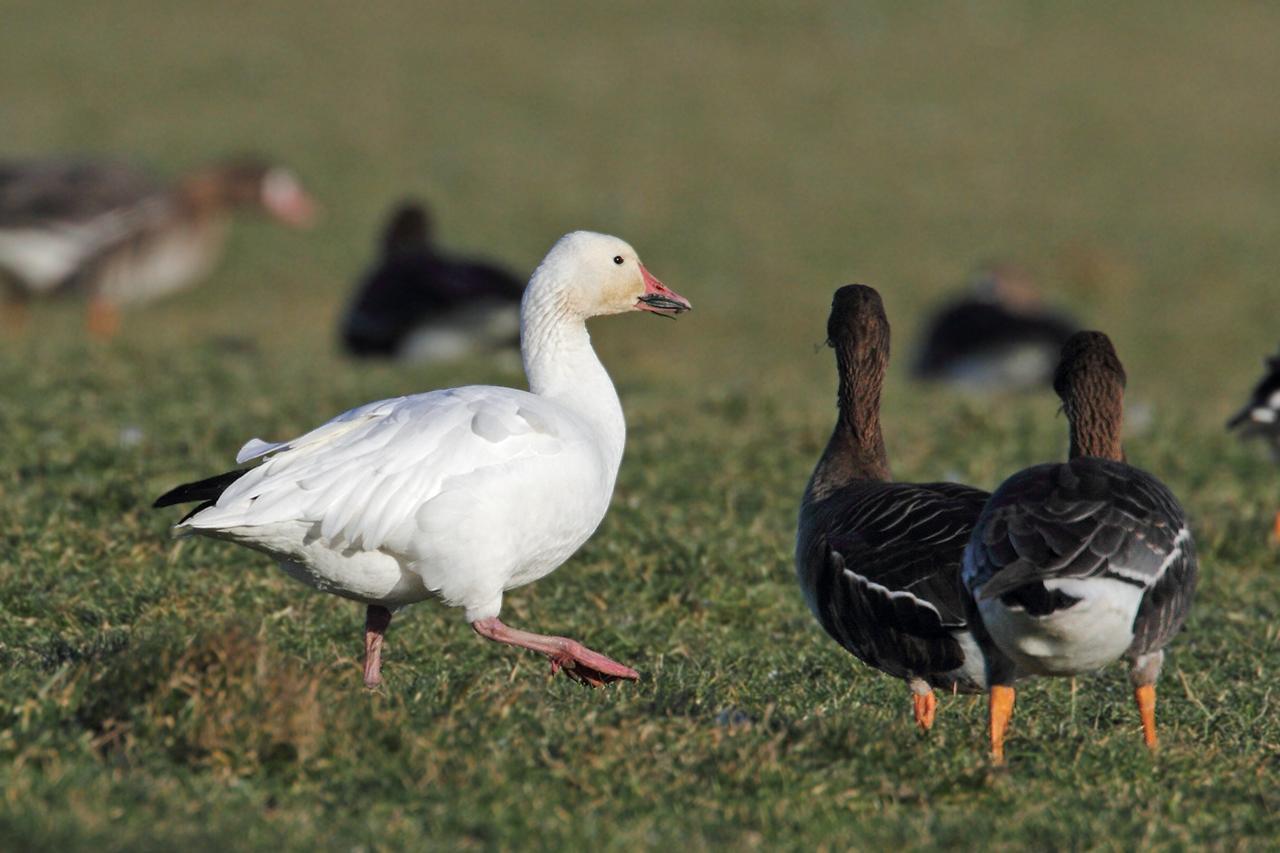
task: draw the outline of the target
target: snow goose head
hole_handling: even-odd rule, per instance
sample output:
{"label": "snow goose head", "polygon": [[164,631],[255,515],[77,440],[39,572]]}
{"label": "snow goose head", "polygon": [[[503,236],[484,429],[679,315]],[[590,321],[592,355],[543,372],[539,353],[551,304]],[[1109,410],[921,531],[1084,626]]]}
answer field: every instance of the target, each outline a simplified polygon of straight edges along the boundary
{"label": "snow goose head", "polygon": [[588,231],[576,231],[565,235],[551,249],[531,278],[525,297],[525,311],[532,306],[550,303],[566,314],[582,319],[637,310],[672,316],[691,309],[689,301],[665,286],[644,267],[634,249],[620,238]]}

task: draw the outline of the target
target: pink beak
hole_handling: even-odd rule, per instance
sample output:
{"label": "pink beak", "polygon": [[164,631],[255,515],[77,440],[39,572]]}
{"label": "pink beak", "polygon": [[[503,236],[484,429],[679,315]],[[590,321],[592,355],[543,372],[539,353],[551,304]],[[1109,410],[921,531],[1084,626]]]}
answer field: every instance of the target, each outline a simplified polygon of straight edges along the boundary
{"label": "pink beak", "polygon": [[312,197],[300,189],[295,196],[282,201],[271,208],[271,213],[286,224],[298,228],[307,228],[313,225],[318,215],[318,206]]}
{"label": "pink beak", "polygon": [[673,316],[692,309],[690,302],[686,299],[668,288],[648,271],[641,263],[640,268],[645,287],[644,293],[638,300],[634,307],[638,310],[647,311],[666,316]]}
{"label": "pink beak", "polygon": [[270,214],[281,222],[296,228],[307,228],[314,224],[319,212],[319,205],[301,186],[290,178],[267,186],[263,196],[263,205]]}

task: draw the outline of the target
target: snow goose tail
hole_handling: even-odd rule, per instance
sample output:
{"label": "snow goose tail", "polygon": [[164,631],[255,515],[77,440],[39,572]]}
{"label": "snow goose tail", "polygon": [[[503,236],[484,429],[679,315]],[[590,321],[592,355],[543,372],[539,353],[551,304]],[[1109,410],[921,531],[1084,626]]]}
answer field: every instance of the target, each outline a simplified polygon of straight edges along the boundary
{"label": "snow goose tail", "polygon": [[914,720],[923,731],[932,727],[936,708],[935,687],[955,691],[985,690],[986,655],[998,653],[990,646],[984,648],[968,624],[958,572],[965,543],[988,494],[982,490],[954,483],[893,483],[880,423],[880,396],[889,355],[889,324],[878,292],[864,285],[848,285],[836,291],[828,324],[828,344],[834,348],[839,374],[839,414],[833,434],[809,481],[800,507],[796,546],[796,566],[799,583],[811,611],[829,635],[861,661],[907,683],[913,694]]}
{"label": "snow goose tail", "polygon": [[[1155,686],[1166,647],[1188,616],[1197,578],[1197,564],[1193,541],[1182,508],[1167,487],[1150,474],[1126,464],[1120,440],[1125,373],[1108,337],[1098,332],[1079,332],[1067,341],[1053,381],[1070,423],[1070,461],[1037,465],[1012,475],[993,493],[973,531],[964,556],[963,579],[987,633],[1010,661],[1031,673],[1064,677],[1094,671],[1120,658],[1128,658],[1146,745],[1156,747]],[[990,730],[993,759],[1003,761],[1003,742],[1015,695],[1008,671],[991,673]]]}
{"label": "snow goose tail", "polygon": [[637,310],[673,315],[690,309],[689,303],[649,273],[630,246],[616,237],[578,231],[559,239],[530,279],[522,303],[522,351],[530,391],[490,386],[469,386],[380,401],[348,411],[298,438],[278,443],[250,440],[236,457],[239,464],[262,459],[256,466],[183,486],[163,496],[157,503],[202,502],[177,525],[176,532],[226,539],[274,556],[286,573],[308,585],[366,604],[365,684],[379,685],[382,640],[394,610],[433,596],[462,609],[473,629],[484,638],[540,652],[551,660],[551,668],[590,685],[638,677],[635,671],[570,639],[515,630],[498,619],[504,592],[545,576],[562,564],[592,535],[607,511],[623,451],[625,424],[617,393],[590,343],[585,321],[591,317]]}

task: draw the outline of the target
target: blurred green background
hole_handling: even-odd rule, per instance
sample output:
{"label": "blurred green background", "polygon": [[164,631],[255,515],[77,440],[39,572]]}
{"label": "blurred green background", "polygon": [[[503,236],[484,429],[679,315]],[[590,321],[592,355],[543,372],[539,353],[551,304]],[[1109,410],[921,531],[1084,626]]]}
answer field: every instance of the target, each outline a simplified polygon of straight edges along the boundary
{"label": "blurred green background", "polygon": [[[1280,658],[1275,558],[1264,537],[1276,502],[1275,467],[1221,433],[1279,339],[1280,7],[1261,3],[672,3],[0,2],[0,156],[109,153],[173,174],[233,151],[261,151],[295,168],[326,208],[318,228],[297,234],[248,218],[236,227],[225,261],[205,285],[126,314],[123,334],[107,346],[85,341],[79,304],[38,305],[25,334],[0,340],[0,637],[4,797],[0,826],[11,847],[327,846],[564,847],[1180,846],[1269,847],[1277,841],[1279,735],[1269,690]],[[426,603],[391,629],[385,696],[357,690],[358,614],[351,604],[303,591],[256,556],[212,543],[169,544],[166,515],[145,509],[163,487],[225,469],[246,437],[288,437],[358,402],[445,385],[521,379],[485,362],[426,369],[351,364],[335,355],[335,322],[389,205],[410,194],[433,205],[443,244],[531,270],[558,235],[579,227],[618,233],[696,310],[673,325],[637,316],[594,323],[595,340],[622,393],[632,434],[612,514],[594,540],[555,577],[508,597],[508,614],[521,626],[570,633],[642,669],[645,681],[590,694],[544,677],[539,661],[481,647],[454,612]],[[789,567],[795,505],[834,414],[834,368],[822,343],[831,291],[852,280],[879,287],[894,325],[896,361],[885,398],[889,448],[900,478],[957,477],[989,488],[1018,467],[1063,453],[1065,427],[1049,397],[973,401],[908,383],[903,365],[926,310],[984,259],[1023,264],[1056,303],[1111,334],[1128,369],[1130,399],[1152,407],[1152,427],[1129,443],[1131,459],[1167,479],[1191,510],[1206,569],[1199,608],[1161,681],[1165,750],[1156,763],[1143,756],[1121,674],[1030,687],[1020,699],[1008,774],[989,773],[981,750],[982,703],[945,699],[939,732],[922,741],[911,730],[903,687],[864,669],[826,641],[801,604]]]}
{"label": "blurred green background", "polygon": [[[658,3],[559,4],[383,3],[366,9],[340,4],[5,4],[0,44],[0,113],[3,153],[109,152],[175,172],[231,151],[261,150],[295,166],[328,206],[324,226],[309,239],[273,232],[243,237],[216,281],[202,292],[151,310],[133,325],[262,334],[287,317],[319,338],[372,249],[373,231],[393,199],[419,193],[436,207],[445,241],[531,268],[559,233],[582,226],[626,235],[660,274],[696,296],[699,332],[678,336],[715,370],[760,354],[762,335],[778,361],[816,332],[833,286],[857,279],[880,287],[899,326],[914,332],[917,311],[984,257],[1019,260],[1086,320],[1116,335],[1141,389],[1158,388],[1172,400],[1210,394],[1213,420],[1224,414],[1276,337],[1280,289],[1272,285],[1278,217],[1276,11],[1263,4],[880,4],[748,3],[700,8]],[[610,336],[648,335],[634,323]]]}

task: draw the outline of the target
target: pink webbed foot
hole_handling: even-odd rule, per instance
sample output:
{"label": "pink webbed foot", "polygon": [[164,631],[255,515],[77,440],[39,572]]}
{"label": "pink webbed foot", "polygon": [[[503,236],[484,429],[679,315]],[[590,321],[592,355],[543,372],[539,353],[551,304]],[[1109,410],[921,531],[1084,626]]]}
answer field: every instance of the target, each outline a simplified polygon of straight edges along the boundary
{"label": "pink webbed foot", "polygon": [[634,670],[571,639],[530,633],[511,628],[502,623],[496,616],[472,622],[473,630],[485,638],[506,644],[535,651],[550,658],[552,675],[562,671],[573,680],[592,687],[598,687],[617,680],[638,680],[639,674]]}
{"label": "pink webbed foot", "polygon": [[592,687],[598,687],[617,680],[638,680],[639,676],[635,670],[583,646],[579,643],[563,638],[553,638],[565,642],[563,653],[550,655],[552,676],[562,670],[569,678]]}

